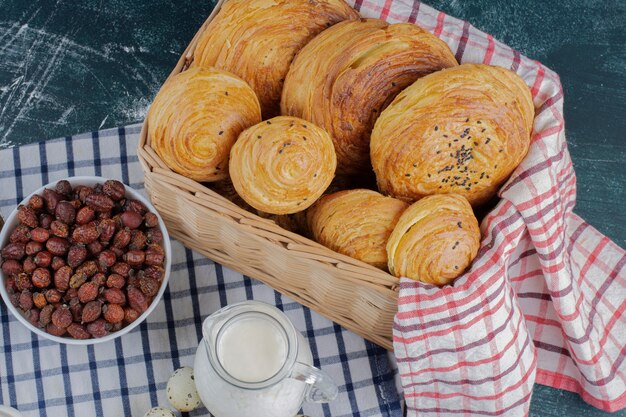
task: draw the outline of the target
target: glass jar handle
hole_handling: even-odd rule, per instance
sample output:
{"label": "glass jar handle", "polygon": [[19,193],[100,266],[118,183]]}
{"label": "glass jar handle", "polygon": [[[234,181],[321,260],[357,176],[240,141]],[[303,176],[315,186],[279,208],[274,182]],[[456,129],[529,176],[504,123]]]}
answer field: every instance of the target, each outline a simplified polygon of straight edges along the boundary
{"label": "glass jar handle", "polygon": [[322,403],[326,403],[335,399],[338,394],[338,387],[327,373],[317,368],[297,361],[294,365],[290,378],[304,382],[308,385],[305,397],[306,402]]}

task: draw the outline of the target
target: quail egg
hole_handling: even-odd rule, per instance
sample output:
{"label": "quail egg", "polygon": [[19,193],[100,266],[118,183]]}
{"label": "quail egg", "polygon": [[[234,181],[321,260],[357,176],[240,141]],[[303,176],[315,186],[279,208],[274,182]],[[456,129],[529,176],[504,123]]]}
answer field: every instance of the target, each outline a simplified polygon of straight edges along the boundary
{"label": "quail egg", "polygon": [[167,398],[173,407],[182,412],[186,412],[194,410],[203,405],[196,389],[193,372],[193,368],[189,367],[183,367],[176,370],[171,376],[168,381],[166,389]]}
{"label": "quail egg", "polygon": [[145,413],[143,417],[176,417],[176,416],[173,411],[167,408],[161,407],[155,407],[151,409],[146,413]]}

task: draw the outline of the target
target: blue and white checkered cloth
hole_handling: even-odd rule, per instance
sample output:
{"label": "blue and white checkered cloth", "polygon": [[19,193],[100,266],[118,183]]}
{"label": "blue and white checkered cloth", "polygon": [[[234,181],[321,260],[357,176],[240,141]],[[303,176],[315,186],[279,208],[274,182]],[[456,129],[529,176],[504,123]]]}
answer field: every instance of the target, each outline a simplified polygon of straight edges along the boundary
{"label": "blue and white checkered cloth", "polygon": [[[327,405],[305,404],[303,413],[310,416],[402,416],[400,403],[394,380],[394,368],[388,360],[387,352],[274,291],[268,286],[221,266],[173,241],[172,271],[168,288],[159,304],[147,320],[128,334],[109,342],[88,347],[59,344],[40,338],[19,323],[8,311],[4,304],[0,303],[1,334],[0,339],[0,404],[16,407],[26,416],[60,417],[141,416],[153,406],[169,406],[165,393],[166,382],[173,371],[182,366],[192,366],[196,349],[201,338],[201,323],[205,317],[227,304],[252,299],[274,304],[288,315],[296,327],[308,338],[316,365],[329,373],[338,384],[340,392],[338,399]],[[75,175],[95,175],[118,179],[140,191],[143,187],[143,175],[136,156],[136,148],[140,127],[135,125],[0,151],[0,212],[6,218],[24,196],[48,182]],[[188,414],[193,416],[210,415],[205,408]]]}

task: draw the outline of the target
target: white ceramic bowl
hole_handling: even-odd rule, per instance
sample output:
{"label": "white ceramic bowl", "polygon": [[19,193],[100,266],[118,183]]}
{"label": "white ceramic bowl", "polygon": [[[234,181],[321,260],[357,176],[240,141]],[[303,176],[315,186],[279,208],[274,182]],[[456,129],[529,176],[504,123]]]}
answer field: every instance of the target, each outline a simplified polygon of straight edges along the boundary
{"label": "white ceramic bowl", "polygon": [[[171,266],[171,246],[168,233],[161,217],[152,204],[139,193],[126,185],[126,197],[141,201],[149,210],[157,215],[159,222],[159,227],[163,235],[163,240],[162,244],[165,254],[164,277],[159,291],[146,311],[133,322],[125,327],[104,337],[80,340],[69,337],[54,336],[31,324],[11,302],[4,282],[5,276],[0,269],[0,294],[5,304],[14,316],[25,326],[30,330],[40,336],[56,342],[77,345],[87,345],[106,342],[121,336],[129,332],[145,320],[148,315],[152,312],[160,300],[168,283]],[[16,207],[5,221],[5,225],[0,233],[0,248],[4,248],[9,242],[9,238],[18,223]],[[104,183],[108,178],[93,176],[78,176],[66,178],[73,187],[80,185],[91,186]],[[45,188],[54,188],[58,180],[36,190],[27,196],[20,204],[27,204],[31,196],[35,194],[42,194]]]}

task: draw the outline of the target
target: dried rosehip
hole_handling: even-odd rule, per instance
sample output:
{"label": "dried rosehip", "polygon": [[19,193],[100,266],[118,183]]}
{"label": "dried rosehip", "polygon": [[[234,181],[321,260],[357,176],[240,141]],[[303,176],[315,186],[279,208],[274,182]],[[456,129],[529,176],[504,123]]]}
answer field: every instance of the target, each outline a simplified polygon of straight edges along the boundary
{"label": "dried rosehip", "polygon": [[78,300],[78,292],[77,288],[69,288],[65,293],[63,297],[64,301],[71,304],[72,300],[74,299]]}
{"label": "dried rosehip", "polygon": [[126,304],[126,297],[123,291],[117,288],[108,288],[103,291],[104,298],[108,303],[115,304]]}
{"label": "dried rosehip", "polygon": [[68,252],[67,257],[67,263],[70,267],[75,268],[80,265],[84,262],[88,255],[87,249],[84,245],[80,244],[71,246]]}
{"label": "dried rosehip", "polygon": [[134,211],[138,213],[143,216],[148,210],[147,209],[144,204],[137,200],[131,199],[127,199],[123,206],[123,210],[126,211]]}
{"label": "dried rosehip", "polygon": [[73,272],[72,268],[66,265],[60,268],[55,272],[54,277],[54,284],[57,289],[61,291],[65,291],[68,290],[71,277]]}
{"label": "dried rosehip", "polygon": [[160,266],[164,263],[165,255],[163,248],[158,245],[152,244],[151,243],[145,253],[145,261],[146,265],[155,266]]}
{"label": "dried rosehip", "polygon": [[31,280],[34,286],[38,288],[45,288],[49,286],[52,280],[50,271],[46,268],[38,268],[34,270],[32,275]]}
{"label": "dried rosehip", "polygon": [[62,238],[67,238],[69,235],[69,226],[66,224],[58,220],[53,220],[50,225],[50,229],[53,235]]}
{"label": "dried rosehip", "polygon": [[92,277],[92,282],[96,283],[99,286],[103,286],[106,284],[107,278],[105,274],[99,272]]}
{"label": "dried rosehip", "polygon": [[29,256],[24,259],[23,264],[22,262],[24,272],[29,273],[29,274],[33,272],[37,267],[37,266],[34,260],[34,257],[30,256]]}
{"label": "dried rosehip", "polygon": [[124,198],[126,190],[124,184],[119,181],[115,180],[108,180],[103,184],[102,191],[114,201],[118,201]]}
{"label": "dried rosehip", "polygon": [[84,305],[82,312],[82,322],[85,323],[93,322],[99,318],[101,314],[101,309],[102,305],[100,301],[91,301]]}
{"label": "dried rosehip", "polygon": [[56,204],[63,199],[62,196],[55,191],[50,189],[44,189],[43,194],[43,198],[45,199],[46,207],[47,211],[51,214],[55,214]]}
{"label": "dried rosehip", "polygon": [[51,317],[53,312],[55,308],[52,304],[48,304],[41,310],[39,318],[39,323],[40,327],[46,327],[51,321]]}
{"label": "dried rosehip", "polygon": [[145,247],[147,242],[147,238],[144,232],[140,230],[133,230],[131,233],[131,239],[130,243],[128,247],[131,250],[143,250]]}
{"label": "dried rosehip", "polygon": [[160,288],[160,282],[154,279],[149,277],[144,276],[139,279],[139,288],[146,296],[150,297],[154,297],[158,292]]}
{"label": "dried rosehip", "polygon": [[47,251],[42,251],[38,253],[37,253],[34,258],[34,262],[38,268],[39,267],[46,268],[50,266],[52,261],[53,257],[51,253]]}
{"label": "dried rosehip", "polygon": [[86,244],[88,244],[98,239],[100,235],[100,230],[94,222],[92,222],[85,225],[81,225],[75,228],[72,234],[72,239],[76,242]]}
{"label": "dried rosehip", "polygon": [[126,282],[124,278],[120,275],[115,273],[108,276],[106,283],[106,286],[110,288],[122,289]]}
{"label": "dried rosehip", "polygon": [[86,303],[95,300],[98,295],[99,286],[95,282],[89,281],[91,282],[85,282],[78,290],[78,297],[81,303]]}
{"label": "dried rosehip", "polygon": [[39,226],[45,229],[49,229],[50,228],[53,221],[54,221],[54,217],[51,215],[47,213],[41,213],[39,217]]}
{"label": "dried rosehip", "polygon": [[31,277],[28,273],[21,273],[17,275],[15,280],[15,284],[18,290],[28,290],[33,288]]}
{"label": "dried rosehip", "polygon": [[6,276],[16,275],[22,272],[23,270],[22,265],[19,261],[11,259],[6,259],[2,264],[2,271]]}
{"label": "dried rosehip", "polygon": [[78,197],[81,202],[85,203],[86,201],[87,196],[93,193],[94,192],[93,188],[80,185],[82,186],[77,186],[75,190]]}
{"label": "dried rosehip", "polygon": [[3,249],[1,254],[4,259],[9,259],[20,260],[26,255],[25,250],[25,243],[11,243]]}
{"label": "dried rosehip", "polygon": [[91,334],[89,333],[84,325],[77,323],[71,323],[67,328],[67,333],[75,339],[77,339],[82,340],[91,338]]}
{"label": "dried rosehip", "polygon": [[114,267],[111,267],[111,271],[124,277],[128,277],[131,269],[130,265],[124,262],[117,262],[117,263],[112,266]]}
{"label": "dried rosehip", "polygon": [[139,267],[144,263],[146,255],[143,251],[139,250],[132,250],[123,255],[123,260],[127,263],[132,267],[137,268]]}
{"label": "dried rosehip", "polygon": [[137,311],[130,307],[125,307],[124,310],[124,322],[128,324],[131,323],[137,319],[140,315]]}
{"label": "dried rosehip", "polygon": [[61,180],[57,182],[55,189],[58,193],[64,196],[68,197],[72,195],[72,187],[68,180]]}
{"label": "dried rosehip", "polygon": [[11,234],[10,237],[10,243],[27,243],[30,239],[30,230],[27,225],[19,224]]}
{"label": "dried rosehip", "polygon": [[56,308],[52,315],[51,320],[52,318],[52,324],[61,328],[66,328],[72,323],[73,319],[72,315],[69,309],[69,307],[65,306],[61,306]]}
{"label": "dried rosehip", "polygon": [[39,322],[40,310],[36,308],[32,308],[32,309],[28,311],[25,315],[25,317],[32,325],[37,326]]}
{"label": "dried rosehip", "polygon": [[46,306],[48,302],[44,294],[39,292],[32,294],[34,304],[38,309],[42,309]]}
{"label": "dried rosehip", "polygon": [[142,217],[139,213],[132,211],[124,211],[120,216],[120,220],[123,226],[128,228],[132,230],[132,229],[136,229],[140,227],[143,221]]}
{"label": "dried rosehip", "polygon": [[104,306],[103,310],[104,312],[103,316],[106,321],[113,324],[118,323],[123,321],[125,315],[124,310],[120,305],[116,304],[109,304]]}
{"label": "dried rosehip", "polygon": [[92,255],[97,256],[100,254],[100,253],[105,247],[103,243],[97,240],[92,242],[87,245],[87,248]]}
{"label": "dried rosehip", "polygon": [[29,290],[25,289],[20,293],[19,300],[19,306],[22,310],[26,311],[31,309],[33,306],[33,299],[32,294]]}
{"label": "dried rosehip", "polygon": [[32,210],[38,211],[42,209],[44,205],[44,199],[39,195],[33,195],[29,200],[28,205]]}
{"label": "dried rosehip", "polygon": [[101,266],[109,268],[113,266],[116,262],[117,258],[114,252],[110,250],[106,250],[101,252],[98,256],[98,261]]}
{"label": "dried rosehip", "polygon": [[112,246],[119,249],[123,249],[124,248],[130,243],[131,235],[130,229],[126,228],[124,228],[116,233],[114,238],[113,241]]}
{"label": "dried rosehip", "polygon": [[7,290],[8,293],[11,294],[15,292],[17,290],[16,279],[14,276],[10,276],[5,279],[5,286]]}
{"label": "dried rosehip", "polygon": [[54,256],[52,260],[51,265],[52,269],[55,271],[59,270],[60,268],[66,265],[65,259],[62,257],[58,256]]}
{"label": "dried rosehip", "polygon": [[85,272],[77,272],[71,276],[69,283],[70,288],[79,288],[82,284],[86,282],[88,278]]}
{"label": "dried rosehip", "polygon": [[34,255],[44,249],[44,245],[40,242],[30,241],[25,246],[25,251],[26,255]]}
{"label": "dried rosehip", "polygon": [[109,219],[113,218],[112,217],[112,213],[111,211],[108,211],[104,212],[98,212],[97,217],[97,218],[99,221]]}
{"label": "dried rosehip", "polygon": [[40,227],[31,230],[31,238],[32,240],[37,242],[44,243],[47,241],[50,236],[50,234],[48,230],[44,228]]}
{"label": "dried rosehip", "polygon": [[163,235],[161,231],[157,228],[149,228],[151,229],[147,229],[146,234],[148,242],[148,243],[153,244],[160,243],[163,239]]}
{"label": "dried rosehip", "polygon": [[69,251],[70,243],[66,239],[56,236],[49,239],[46,243],[46,247],[48,251],[54,255],[59,256],[63,256]]}
{"label": "dried rosehip", "polygon": [[148,228],[153,228],[158,226],[158,217],[153,213],[146,213],[145,218],[145,226]]}
{"label": "dried rosehip", "polygon": [[66,328],[61,327],[57,326],[52,323],[49,323],[46,327],[46,332],[47,332],[52,335],[58,337],[63,336],[66,332]]}
{"label": "dried rosehip", "polygon": [[109,242],[113,237],[116,231],[116,222],[112,219],[106,219],[99,222],[98,226],[101,232],[100,236],[99,238],[101,242]]}
{"label": "dried rosehip", "polygon": [[86,197],[85,203],[96,211],[99,212],[106,212],[110,211],[114,207],[114,203],[112,199],[106,195],[102,193],[92,193]]}
{"label": "dried rosehip", "polygon": [[98,271],[98,267],[96,261],[92,260],[88,260],[81,265],[76,269],[76,273],[85,273],[87,276],[89,278],[95,275]]}
{"label": "dried rosehip", "polygon": [[67,201],[60,201],[57,205],[55,211],[55,215],[56,219],[66,224],[70,225],[74,223],[76,216],[76,209],[72,203]]}
{"label": "dried rosehip", "polygon": [[11,303],[14,307],[19,308],[19,302],[20,294],[18,293],[12,293],[14,294],[10,294],[9,298]]}
{"label": "dried rosehip", "polygon": [[17,209],[18,209],[17,216],[19,222],[31,228],[36,228],[39,224],[37,216],[34,210],[27,206],[19,205]]}
{"label": "dried rosehip", "polygon": [[77,322],[81,322],[82,320],[83,304],[82,305],[78,299],[79,298],[75,298],[70,301],[70,310],[72,314],[73,318],[73,321]]}
{"label": "dried rosehip", "polygon": [[83,225],[88,223],[92,221],[95,217],[95,210],[92,208],[87,206],[83,206],[85,207],[80,208],[76,214],[76,223],[79,225]]}
{"label": "dried rosehip", "polygon": [[87,331],[94,337],[103,337],[108,334],[110,329],[110,325],[103,319],[99,319],[87,325]]}
{"label": "dried rosehip", "polygon": [[52,304],[61,302],[62,296],[60,292],[56,289],[47,289],[44,294],[47,301]]}
{"label": "dried rosehip", "polygon": [[127,292],[127,299],[130,306],[131,307],[140,313],[143,313],[148,308],[149,304],[148,300],[144,294],[138,289],[134,287],[128,287]]}

